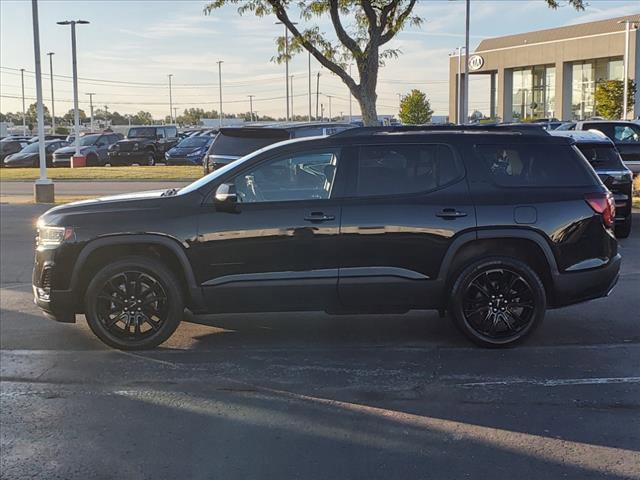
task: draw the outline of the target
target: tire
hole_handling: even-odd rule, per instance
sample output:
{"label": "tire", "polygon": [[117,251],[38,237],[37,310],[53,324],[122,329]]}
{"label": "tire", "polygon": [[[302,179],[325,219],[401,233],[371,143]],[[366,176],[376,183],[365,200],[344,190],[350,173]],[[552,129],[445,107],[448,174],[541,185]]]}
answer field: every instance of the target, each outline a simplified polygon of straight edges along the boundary
{"label": "tire", "polygon": [[146,165],[150,166],[154,166],[156,164],[155,155],[153,152],[148,152],[147,156],[147,160]]}
{"label": "tire", "polygon": [[490,348],[509,347],[522,341],[532,333],[543,321],[546,308],[546,296],[544,287],[538,275],[526,264],[519,260],[508,257],[491,257],[473,262],[462,270],[456,278],[451,291],[449,310],[457,327],[466,337],[479,346]]}
{"label": "tire", "polygon": [[182,320],[185,306],[180,285],[172,272],[159,261],[145,257],[126,257],[104,267],[95,274],[87,289],[85,296],[85,309],[87,321],[93,333],[108,346],[123,350],[136,350],[153,348],[167,340],[174,332]]}
{"label": "tire", "polygon": [[626,220],[620,225],[615,228],[615,234],[617,238],[628,238],[631,233],[632,227],[632,214],[629,214]]}

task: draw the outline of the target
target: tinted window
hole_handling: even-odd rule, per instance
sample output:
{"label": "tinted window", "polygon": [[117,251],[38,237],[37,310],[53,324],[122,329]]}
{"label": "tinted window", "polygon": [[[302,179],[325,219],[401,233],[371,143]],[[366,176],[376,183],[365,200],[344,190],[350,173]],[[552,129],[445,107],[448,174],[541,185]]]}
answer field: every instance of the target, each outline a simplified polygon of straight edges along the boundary
{"label": "tinted window", "polygon": [[496,184],[504,186],[578,186],[593,185],[595,178],[583,159],[571,146],[561,145],[501,144],[503,145],[482,145],[476,146],[476,151],[488,168]]}
{"label": "tinted window", "polygon": [[156,129],[156,134],[157,138],[165,138],[165,129],[162,127],[160,127]]}
{"label": "tinted window", "polygon": [[231,135],[223,133],[219,133],[216,137],[210,149],[209,154],[218,155],[224,155],[241,157],[261,148],[288,138],[288,136],[251,136],[247,135],[239,136]]}
{"label": "tinted window", "polygon": [[128,131],[128,137],[130,138],[141,137],[145,137],[154,138],[156,129],[152,127],[138,127],[132,128]]}
{"label": "tinted window", "polygon": [[635,125],[615,125],[614,128],[614,137],[616,142],[625,143],[636,143],[640,142],[640,127],[636,127]]}
{"label": "tinted window", "polygon": [[205,136],[197,136],[193,137],[188,137],[183,140],[179,142],[178,147],[202,147],[208,145],[211,140],[211,137]]}
{"label": "tinted window", "polygon": [[405,194],[429,191],[451,182],[460,176],[453,153],[449,147],[442,145],[381,145],[361,147],[359,157],[354,193],[359,196]]}
{"label": "tinted window", "polygon": [[248,203],[283,201],[293,201],[326,199],[330,197],[335,178],[338,158],[335,151],[320,151],[314,152],[298,153],[272,160],[260,165],[250,172],[244,173],[235,178],[235,183],[239,202]]}
{"label": "tinted window", "polygon": [[174,126],[168,126],[170,127],[165,127],[166,135],[167,138],[175,138],[177,135],[177,128]]}
{"label": "tinted window", "polygon": [[595,169],[620,168],[623,166],[618,152],[613,145],[601,144],[578,143],[576,146],[589,162]]}

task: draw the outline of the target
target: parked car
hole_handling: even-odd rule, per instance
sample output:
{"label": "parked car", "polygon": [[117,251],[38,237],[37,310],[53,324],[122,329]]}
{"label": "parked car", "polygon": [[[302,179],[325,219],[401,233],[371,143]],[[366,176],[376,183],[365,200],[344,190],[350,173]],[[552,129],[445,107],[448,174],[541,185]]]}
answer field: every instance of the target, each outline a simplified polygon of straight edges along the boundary
{"label": "parked car", "polygon": [[[5,167],[38,167],[40,163],[39,156],[39,142],[30,143],[18,152],[10,155],[5,158],[3,162]],[[52,165],[53,152],[58,149],[67,145],[66,141],[62,140],[45,140],[46,165],[50,168]]]}
{"label": "parked car", "polygon": [[613,142],[600,131],[595,130],[591,131],[554,131],[549,133],[555,136],[562,136],[571,138],[576,142],[576,146],[589,162],[601,179],[613,194],[615,205],[615,233],[618,238],[626,238],[631,234],[632,223],[633,174],[624,164],[618,151]]}
{"label": "parked car", "polygon": [[287,139],[329,135],[355,127],[350,124],[330,123],[281,123],[263,126],[241,127],[224,127],[220,129],[209,149],[204,164],[204,173],[206,174],[258,149]]}
{"label": "parked car", "polygon": [[110,147],[108,153],[108,160],[110,164],[117,165],[130,165],[134,164],[145,165],[155,165],[157,161],[164,161],[164,154],[178,143],[178,135],[176,126],[147,126],[143,127],[134,127],[130,128],[125,139],[119,141]]}
{"label": "parked car", "polygon": [[608,295],[617,282],[621,259],[613,232],[615,213],[613,197],[569,138],[553,137],[541,130],[500,127],[476,128],[470,136],[467,127],[408,129],[356,129],[321,138],[294,139],[261,149],[202,178],[184,188],[109,197],[54,207],[39,218],[33,284],[35,301],[52,319],[74,323],[76,313],[84,313],[91,329],[104,343],[120,349],[152,348],[169,338],[182,319],[185,306],[198,317],[201,313],[324,310],[334,313],[403,312],[412,309],[448,310],[458,328],[471,340],[485,347],[509,346],[525,339],[540,325],[547,308],[564,306]]}
{"label": "parked car", "polygon": [[[68,135],[49,134],[44,135],[46,141],[47,140],[66,140]],[[39,137],[38,136],[34,136],[29,139],[29,143],[33,143],[39,141]]]}
{"label": "parked car", "polygon": [[0,166],[4,166],[4,159],[8,156],[18,152],[28,145],[28,142],[24,140],[18,140],[11,137],[5,137],[0,143]]}
{"label": "parked car", "polygon": [[203,160],[213,140],[213,136],[203,135],[197,135],[188,137],[182,140],[174,147],[165,153],[165,163],[168,165],[202,165]]}
{"label": "parked car", "polygon": [[635,174],[640,174],[640,126],[633,121],[598,120],[596,121],[586,121],[576,122],[575,130],[597,130],[603,133],[614,142],[626,166]]}
{"label": "parked car", "polygon": [[[100,133],[96,134],[91,134],[80,137],[80,154],[86,157],[86,162],[87,166],[103,166],[109,163],[108,152],[108,148],[123,138],[123,135],[118,133]],[[61,167],[70,166],[71,158],[75,153],[75,145],[69,145],[54,151],[52,163],[54,167]]]}

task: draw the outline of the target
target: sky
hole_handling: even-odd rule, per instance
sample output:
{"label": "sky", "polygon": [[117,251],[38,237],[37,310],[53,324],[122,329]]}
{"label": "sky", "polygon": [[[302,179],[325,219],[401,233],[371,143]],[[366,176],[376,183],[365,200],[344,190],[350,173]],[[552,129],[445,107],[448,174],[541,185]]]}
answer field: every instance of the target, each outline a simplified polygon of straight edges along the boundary
{"label": "sky", "polygon": [[[186,108],[218,109],[218,60],[222,60],[223,110],[226,114],[249,112],[249,95],[253,95],[254,110],[260,115],[283,117],[285,113],[285,67],[271,61],[276,52],[275,40],[283,31],[273,17],[258,18],[250,14],[240,16],[234,6],[227,6],[206,17],[202,11],[207,1],[117,0],[39,0],[39,18],[45,104],[50,108],[49,52],[53,52],[55,112],[58,117],[73,107],[70,28],[55,24],[59,20],[82,19],[92,23],[77,26],[79,91],[80,107],[88,112],[89,92],[93,93],[94,108],[107,107],[122,114],[146,110],[159,119],[169,114],[168,74],[173,74],[172,98],[179,113]],[[425,20],[421,27],[411,27],[401,32],[389,46],[402,52],[398,59],[388,61],[380,73],[378,92],[378,114],[397,114],[399,97],[416,87],[427,94],[436,115],[448,115],[448,57],[458,45],[464,45],[464,0],[419,0],[414,12]],[[621,16],[640,12],[637,0],[588,0],[586,11],[578,12],[566,4],[554,11],[542,0],[471,0],[471,51],[482,39]],[[29,105],[35,97],[34,59],[31,0],[0,0],[0,112],[21,111],[20,69],[25,68],[25,96]],[[315,96],[315,74],[320,71],[320,101],[327,112],[330,95],[333,116],[349,112],[349,91],[337,77],[313,60],[311,68],[314,80],[312,90]],[[294,113],[304,115],[308,112],[307,54],[292,59]],[[476,109],[488,113],[489,104],[488,80],[470,77],[470,112]],[[329,21],[325,18],[312,21],[330,35],[333,30]],[[359,114],[357,102],[353,101],[353,115]]]}

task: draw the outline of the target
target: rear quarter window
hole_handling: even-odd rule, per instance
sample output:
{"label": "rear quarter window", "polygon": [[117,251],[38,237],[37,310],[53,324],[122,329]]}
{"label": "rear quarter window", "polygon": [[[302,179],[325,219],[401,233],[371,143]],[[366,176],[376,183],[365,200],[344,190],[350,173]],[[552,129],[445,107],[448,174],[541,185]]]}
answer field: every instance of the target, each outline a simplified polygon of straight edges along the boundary
{"label": "rear quarter window", "polygon": [[512,144],[505,143],[498,145],[476,145],[475,150],[477,155],[488,170],[494,183],[501,186],[512,187],[553,187],[590,186],[598,181],[593,171],[574,147],[568,145]]}
{"label": "rear quarter window", "polygon": [[209,154],[218,155],[238,156],[239,157],[244,156],[254,151],[288,138],[289,137],[260,137],[227,135],[223,133],[219,133],[210,147]]}
{"label": "rear quarter window", "polygon": [[622,160],[616,148],[612,144],[592,143],[594,144],[584,143],[578,143],[576,146],[594,169],[619,169],[623,168]]}

